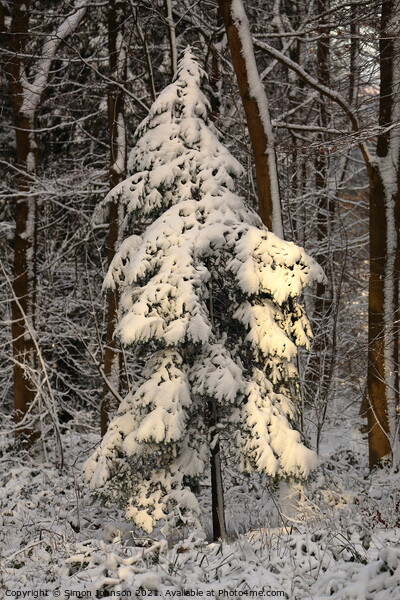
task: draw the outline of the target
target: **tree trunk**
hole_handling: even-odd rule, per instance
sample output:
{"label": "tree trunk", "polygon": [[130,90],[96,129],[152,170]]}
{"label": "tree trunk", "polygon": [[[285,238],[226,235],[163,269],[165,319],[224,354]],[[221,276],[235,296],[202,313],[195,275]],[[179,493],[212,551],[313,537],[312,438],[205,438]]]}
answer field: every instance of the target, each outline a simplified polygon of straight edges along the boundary
{"label": "tree trunk", "polygon": [[385,279],[387,275],[387,270],[385,250],[387,243],[387,228],[384,202],[385,192],[382,180],[378,169],[370,167],[370,267],[368,321],[368,376],[367,381],[368,401],[367,417],[368,421],[369,461],[371,469],[378,464],[380,460],[391,453],[390,435],[387,405],[388,400],[385,361],[385,342],[386,338],[385,323]]}
{"label": "tree trunk", "polygon": [[221,460],[220,445],[218,440],[217,423],[217,404],[215,400],[208,401],[208,425],[211,435],[210,444],[211,448],[210,452],[211,480],[212,510],[213,536],[213,541],[223,540],[227,540],[227,536],[225,520],[225,513],[223,487]]}
{"label": "tree trunk", "polygon": [[282,238],[283,232],[280,207],[280,198],[275,151],[267,98],[256,67],[249,25],[242,4],[241,0],[218,0],[219,7],[224,23],[233,64],[244,109],[254,157],[256,173],[258,195],[259,213],[263,222],[268,228]]}
{"label": "tree trunk", "polygon": [[[209,432],[210,454],[211,480],[212,513],[213,533],[213,540],[226,540],[227,536],[225,520],[225,506],[224,501],[221,456],[218,429],[218,404],[216,399],[210,399],[207,403],[207,423]],[[208,307],[211,321],[214,330],[214,308],[212,288],[210,286],[209,291]]]}
{"label": "tree trunk", "polygon": [[[333,308],[332,287],[333,274],[331,257],[332,247],[331,231],[334,215],[334,205],[330,197],[329,180],[329,172],[330,168],[329,159],[326,149],[327,135],[321,131],[317,136],[319,148],[315,161],[315,183],[317,195],[317,210],[316,217],[318,249],[316,259],[324,270],[327,277],[327,282],[318,282],[316,286],[316,294],[312,321],[314,337],[309,364],[309,374],[307,384],[307,398],[315,408],[317,421],[317,436],[316,449],[319,450],[320,439],[325,417],[332,376],[334,337],[331,317]],[[329,0],[317,0],[318,28],[319,37],[317,43],[317,75],[318,83],[327,88],[330,84],[330,27],[326,22],[326,13],[330,11]],[[321,128],[328,129],[329,121],[328,99],[320,92],[319,99],[319,109],[318,124]]]}
{"label": "tree trunk", "polygon": [[[367,407],[370,469],[376,466],[385,458],[391,457],[397,431],[397,412],[399,405],[399,271],[400,154],[399,126],[379,135],[377,143],[377,161],[369,165],[370,195],[370,269],[369,292],[369,346],[368,350]],[[400,111],[399,76],[400,63],[399,22],[399,9],[392,0],[382,2],[380,50],[380,72],[381,78],[380,91],[379,124],[384,128],[392,125]]]}
{"label": "tree trunk", "polygon": [[[110,161],[109,176],[110,188],[114,187],[125,178],[126,170],[126,134],[124,108],[124,91],[118,84],[126,82],[126,62],[124,38],[125,0],[110,0],[108,10],[110,77],[113,81],[108,87],[108,119],[110,150]],[[122,355],[121,350],[117,345],[114,335],[117,320],[118,304],[118,296],[116,291],[109,290],[108,295],[106,335],[106,345],[103,358],[104,364],[104,375],[107,380],[103,387],[103,398],[101,406],[101,435],[106,434],[110,418],[110,413],[115,407],[115,397],[111,390],[119,392],[122,367]],[[110,206],[109,215],[109,229],[107,245],[108,255],[108,265],[110,265],[121,238],[122,214],[122,208],[114,201]]]}
{"label": "tree trunk", "polygon": [[168,33],[170,49],[171,78],[173,80],[176,74],[177,68],[177,46],[176,39],[175,24],[173,19],[172,8],[171,0],[165,0],[166,19],[168,27]]}
{"label": "tree trunk", "polygon": [[23,56],[25,52],[29,26],[29,2],[23,0],[13,4],[12,11],[9,48],[13,54],[7,63],[6,70],[9,80],[13,120],[16,133],[16,162],[18,169],[16,185],[20,193],[15,205],[15,221],[13,279],[13,296],[11,304],[12,318],[12,342],[14,366],[14,418],[16,425],[16,436],[27,445],[31,445],[38,435],[31,424],[27,423],[27,416],[36,394],[34,379],[36,364],[34,342],[32,338],[35,321],[36,257],[36,225],[37,209],[35,197],[29,195],[29,191],[37,166],[37,143],[34,131],[35,127],[34,117],[24,110],[24,91],[23,82],[25,65]]}
{"label": "tree trunk", "polygon": [[[20,194],[15,207],[15,218],[16,222],[14,244],[12,316],[12,339],[14,366],[14,408],[17,437],[21,437],[29,446],[39,434],[25,421],[37,394],[35,383],[36,371],[36,350],[33,337],[35,333],[36,271],[37,207],[36,197],[30,191],[38,163],[38,147],[36,135],[36,119],[48,81],[52,61],[61,42],[74,31],[86,12],[86,6],[84,2],[71,11],[54,32],[45,37],[41,55],[27,62],[27,42],[29,31],[30,0],[14,0],[11,11],[11,23],[8,46],[10,57],[6,63],[5,68],[9,81],[12,112],[16,135],[16,161],[18,172],[16,184]],[[35,76],[29,76],[29,72],[35,72]]]}

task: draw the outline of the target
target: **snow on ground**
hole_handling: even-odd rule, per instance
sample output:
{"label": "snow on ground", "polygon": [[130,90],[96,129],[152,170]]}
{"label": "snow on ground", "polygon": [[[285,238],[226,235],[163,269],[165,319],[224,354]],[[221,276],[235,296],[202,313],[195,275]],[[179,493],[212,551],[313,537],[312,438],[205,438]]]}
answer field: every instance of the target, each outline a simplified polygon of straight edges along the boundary
{"label": "snow on ground", "polygon": [[[400,599],[400,563],[399,528],[400,484],[398,475],[381,474],[372,479],[368,474],[364,450],[350,449],[341,446],[323,461],[315,479],[306,487],[292,486],[289,490],[290,502],[280,509],[277,495],[261,477],[244,478],[228,468],[225,476],[228,527],[233,537],[229,543],[210,543],[205,532],[178,531],[167,540],[146,537],[124,520],[122,512],[105,508],[87,494],[81,475],[81,465],[98,441],[97,435],[85,433],[81,425],[72,425],[63,437],[66,466],[61,474],[53,464],[51,453],[46,459],[40,450],[33,456],[12,450],[11,439],[2,439],[0,453],[0,585],[4,597],[45,597],[46,590],[49,597],[126,597],[159,595],[162,599],[180,596],[203,597],[280,597],[292,599],[389,600]],[[207,484],[201,501],[206,513],[210,509]],[[209,533],[210,526],[206,519],[204,529]]]}

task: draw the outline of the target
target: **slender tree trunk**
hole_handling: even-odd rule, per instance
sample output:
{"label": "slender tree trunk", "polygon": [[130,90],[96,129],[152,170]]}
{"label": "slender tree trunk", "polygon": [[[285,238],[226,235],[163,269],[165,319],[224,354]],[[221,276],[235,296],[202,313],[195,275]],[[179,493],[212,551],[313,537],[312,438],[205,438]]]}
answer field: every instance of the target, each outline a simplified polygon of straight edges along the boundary
{"label": "slender tree trunk", "polygon": [[358,87],[360,79],[360,67],[358,61],[360,41],[359,35],[360,21],[358,16],[359,8],[356,3],[351,6],[350,41],[350,55],[349,78],[349,104],[357,103]]}
{"label": "slender tree trunk", "polygon": [[210,442],[211,446],[210,455],[211,477],[212,507],[213,538],[214,542],[220,539],[224,541],[227,537],[225,518],[225,513],[223,487],[220,444],[218,440],[217,425],[217,404],[215,400],[208,401],[208,426],[211,433],[211,438]]}
{"label": "slender tree trunk", "polygon": [[[315,406],[317,413],[318,428],[317,433],[317,451],[318,451],[332,374],[332,353],[334,345],[331,316],[333,305],[332,291],[331,244],[331,231],[334,215],[334,205],[330,197],[329,180],[329,157],[325,148],[327,136],[322,132],[317,134],[319,144],[319,151],[315,160],[315,183],[317,195],[317,210],[316,217],[318,250],[316,258],[324,270],[328,281],[317,283],[313,319],[314,340],[309,365],[309,376],[307,384],[309,401]],[[330,84],[330,27],[325,20],[325,16],[330,7],[329,0],[317,0],[318,28],[319,37],[317,43],[317,75],[318,83],[327,88]],[[319,99],[319,120],[318,125],[322,128],[328,128],[329,120],[328,99],[320,92]]]}
{"label": "slender tree trunk", "polygon": [[259,213],[264,224],[272,231],[283,238],[283,232],[280,205],[280,197],[274,143],[267,98],[257,70],[249,26],[241,0],[219,0],[218,4],[224,22],[232,60],[245,113],[254,156],[258,194]]}
{"label": "slender tree trunk", "polygon": [[[377,160],[369,165],[370,195],[370,269],[369,292],[369,347],[368,351],[367,406],[370,469],[376,466],[385,458],[391,457],[397,434],[397,411],[399,407],[399,272],[400,157],[399,126],[378,136],[377,149]],[[380,93],[379,124],[384,128],[391,125],[400,117],[400,74],[399,9],[393,0],[387,0],[382,3],[380,53],[380,72],[381,76]]]}
{"label": "slender tree trunk", "polygon": [[[34,442],[38,434],[31,425],[19,425],[25,419],[36,395],[34,377],[37,366],[35,346],[30,332],[34,331],[35,313],[36,265],[35,257],[36,249],[36,232],[37,210],[35,198],[28,198],[22,196],[17,202],[15,213],[14,259],[13,264],[13,299],[11,304],[12,312],[12,328],[14,371],[14,415],[16,426],[16,436],[29,446]],[[23,188],[19,187],[22,193]]]}
{"label": "slender tree trunk", "polygon": [[[218,406],[216,400],[210,400],[207,404],[207,421],[210,434],[210,464],[211,486],[212,514],[213,540],[226,540],[227,536],[225,518],[225,510],[221,456],[221,447],[218,439],[217,426],[218,422],[217,415]],[[211,102],[212,111],[211,114],[211,120],[216,121],[219,115],[220,101],[218,93],[221,73],[220,69],[219,54],[213,46],[210,50],[212,52],[210,82],[212,91]],[[213,294],[210,286],[208,306],[211,321],[214,325]],[[222,17],[218,14],[218,22]],[[218,25],[223,25],[221,21]]]}
{"label": "slender tree trunk", "polygon": [[[125,178],[127,157],[126,148],[126,134],[123,89],[117,84],[126,82],[126,61],[124,37],[125,5],[125,0],[110,0],[108,10],[110,77],[113,81],[108,87],[108,118],[110,149],[110,161],[109,176],[110,188],[112,188]],[[104,383],[101,410],[101,432],[103,436],[107,430],[110,418],[110,413],[115,407],[115,397],[110,389],[114,389],[119,392],[122,367],[122,354],[114,336],[117,319],[118,305],[118,292],[109,290],[108,295],[106,334],[106,345],[103,358],[104,364],[104,374],[107,379],[108,385]],[[108,255],[108,264],[110,264],[115,254],[116,249],[121,239],[122,209],[116,201],[110,205],[109,216],[109,229],[107,245]]]}
{"label": "slender tree trunk", "polygon": [[177,48],[175,28],[175,24],[173,19],[172,6],[172,0],[165,0],[166,19],[168,26],[168,36],[169,38],[170,50],[171,78],[174,79],[177,69]]}
{"label": "slender tree trunk", "polygon": [[14,3],[12,10],[9,48],[12,54],[6,66],[6,70],[9,80],[13,120],[16,133],[16,161],[18,172],[16,184],[20,194],[16,201],[15,208],[14,258],[13,265],[13,298],[11,303],[12,319],[12,342],[14,366],[14,417],[16,425],[16,436],[29,446],[38,437],[31,424],[19,425],[25,419],[35,397],[34,373],[36,369],[35,348],[31,333],[34,331],[35,317],[36,265],[36,223],[37,211],[36,200],[28,192],[37,168],[37,143],[35,134],[34,116],[24,109],[24,91],[23,82],[25,65],[23,56],[26,49],[26,43],[29,30],[29,2],[23,0]]}
{"label": "slender tree trunk", "polygon": [[[328,241],[333,210],[329,197],[328,180],[329,160],[324,147],[326,141],[326,134],[320,132],[317,136],[320,146],[315,163],[315,178],[318,201],[317,214],[317,237],[319,249],[317,260],[327,273],[329,267],[329,254]],[[323,16],[329,8],[329,0],[317,0],[317,11],[321,19],[318,24],[319,38],[317,44],[317,61],[318,83],[329,88],[330,80],[329,70],[330,52],[329,27],[325,24]],[[317,284],[317,295],[315,311],[320,318],[325,311],[326,297],[326,284],[322,282]],[[327,99],[321,93],[319,99],[319,126],[327,129],[329,122]]]}
{"label": "slender tree trunk", "polygon": [[[207,403],[207,419],[208,429],[210,433],[210,457],[211,479],[212,512],[213,534],[213,540],[226,540],[227,536],[225,520],[225,511],[221,457],[221,453],[218,432],[218,402],[214,399],[210,399]],[[210,286],[208,305],[211,322],[214,328],[214,315],[213,294]]]}

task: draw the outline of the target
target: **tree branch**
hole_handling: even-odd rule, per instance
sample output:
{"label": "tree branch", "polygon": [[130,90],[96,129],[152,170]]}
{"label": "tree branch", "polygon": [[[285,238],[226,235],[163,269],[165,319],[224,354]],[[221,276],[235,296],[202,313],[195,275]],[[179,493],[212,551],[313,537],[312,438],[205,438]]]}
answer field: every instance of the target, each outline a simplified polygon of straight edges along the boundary
{"label": "tree branch", "polygon": [[[359,132],[360,128],[358,119],[352,108],[343,97],[342,95],[335,91],[320,83],[310,75],[298,64],[278,50],[266,43],[256,40],[254,44],[265,51],[294,72],[300,77],[311,87],[327,97],[340,106],[348,117],[351,123],[353,132]],[[364,142],[359,142],[358,144],[367,168],[372,162],[370,154]]]}

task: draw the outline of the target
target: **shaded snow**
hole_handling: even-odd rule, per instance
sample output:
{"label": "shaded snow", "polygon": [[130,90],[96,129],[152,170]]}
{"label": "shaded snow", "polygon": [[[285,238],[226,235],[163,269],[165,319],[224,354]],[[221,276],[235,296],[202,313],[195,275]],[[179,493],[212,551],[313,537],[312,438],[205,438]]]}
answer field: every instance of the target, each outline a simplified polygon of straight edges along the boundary
{"label": "shaded snow", "polygon": [[[161,537],[148,538],[123,519],[120,511],[103,507],[89,498],[80,475],[80,463],[97,439],[95,435],[77,431],[73,429],[63,435],[66,468],[62,474],[40,456],[24,456],[11,450],[3,436],[0,466],[0,549],[0,589],[5,593],[41,590],[61,590],[61,598],[67,598],[66,590],[90,594],[129,591],[143,595],[157,592],[161,598],[169,598],[173,591],[200,591],[222,597],[225,592],[241,591],[244,598],[252,591],[282,590],[286,598],[302,600],[393,600],[400,596],[400,569],[399,530],[394,528],[395,513],[391,506],[391,498],[400,498],[399,476],[380,475],[372,487],[383,490],[383,496],[374,501],[369,492],[372,482],[364,478],[362,456],[354,452],[342,451],[324,461],[318,477],[308,488],[299,488],[298,505],[292,522],[270,522],[273,509],[270,492],[260,477],[236,479],[226,471],[226,500],[230,530],[244,526],[247,532],[224,544],[207,542],[202,532],[178,531],[167,540]],[[206,518],[209,511],[209,498],[204,493],[200,499]],[[374,521],[374,514],[378,509],[384,522]],[[81,414],[79,428],[87,421]],[[248,531],[251,519],[253,523],[252,531]]]}

